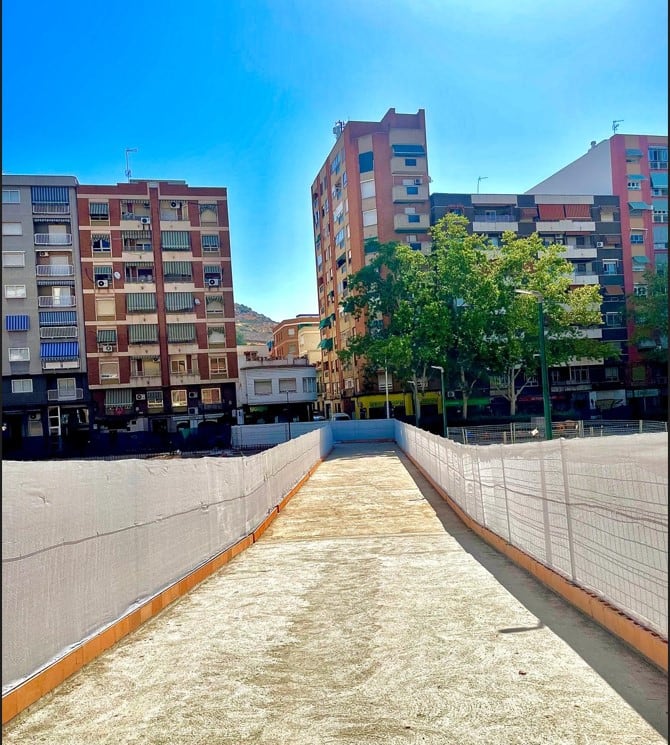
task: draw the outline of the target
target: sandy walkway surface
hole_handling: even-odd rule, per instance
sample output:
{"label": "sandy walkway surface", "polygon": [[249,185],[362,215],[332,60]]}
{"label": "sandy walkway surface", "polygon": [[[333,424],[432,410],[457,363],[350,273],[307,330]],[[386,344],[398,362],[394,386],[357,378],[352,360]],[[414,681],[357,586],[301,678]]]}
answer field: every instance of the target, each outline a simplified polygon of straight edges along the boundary
{"label": "sandy walkway surface", "polygon": [[4,744],[103,745],[212,745],[252,743],[261,745],[470,744],[501,745],[642,745],[667,742],[667,678],[481,542],[465,528],[392,444],[338,445],[260,541],[190,593],[8,724],[3,731]]}

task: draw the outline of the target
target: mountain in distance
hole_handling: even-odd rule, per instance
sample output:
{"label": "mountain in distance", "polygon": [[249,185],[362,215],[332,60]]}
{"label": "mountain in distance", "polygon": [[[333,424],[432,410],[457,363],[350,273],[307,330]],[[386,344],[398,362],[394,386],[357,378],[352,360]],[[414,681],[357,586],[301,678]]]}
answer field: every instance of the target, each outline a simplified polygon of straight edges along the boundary
{"label": "mountain in distance", "polygon": [[248,306],[239,303],[235,303],[235,316],[237,339],[237,344],[255,344],[266,343],[273,339],[272,330],[277,322],[262,314],[258,313]]}

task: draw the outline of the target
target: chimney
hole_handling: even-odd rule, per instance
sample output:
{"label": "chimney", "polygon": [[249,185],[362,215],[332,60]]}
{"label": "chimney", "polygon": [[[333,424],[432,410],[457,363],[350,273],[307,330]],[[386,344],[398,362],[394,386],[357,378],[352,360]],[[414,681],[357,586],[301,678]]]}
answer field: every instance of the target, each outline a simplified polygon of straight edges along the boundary
{"label": "chimney", "polygon": [[595,142],[597,141],[591,141],[590,145],[590,149],[596,148],[595,147],[597,143]]}

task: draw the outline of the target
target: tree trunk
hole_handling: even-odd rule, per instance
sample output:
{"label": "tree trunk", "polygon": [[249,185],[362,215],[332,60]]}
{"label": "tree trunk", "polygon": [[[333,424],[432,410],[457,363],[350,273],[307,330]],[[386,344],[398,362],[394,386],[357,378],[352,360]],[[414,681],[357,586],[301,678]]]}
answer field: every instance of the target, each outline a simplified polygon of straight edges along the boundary
{"label": "tree trunk", "polygon": [[460,369],[460,373],[461,389],[463,401],[463,413],[462,411],[463,420],[467,420],[468,412],[468,403],[470,396],[470,391],[466,385],[465,372],[462,366]]}

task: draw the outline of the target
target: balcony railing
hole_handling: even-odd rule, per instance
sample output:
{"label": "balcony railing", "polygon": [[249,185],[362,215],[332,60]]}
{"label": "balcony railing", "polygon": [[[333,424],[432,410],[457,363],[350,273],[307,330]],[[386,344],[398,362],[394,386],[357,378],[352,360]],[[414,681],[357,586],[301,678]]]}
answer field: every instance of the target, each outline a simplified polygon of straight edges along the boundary
{"label": "balcony railing", "polygon": [[37,233],[34,236],[34,244],[38,246],[53,245],[72,245],[72,235],[67,233],[63,234]]}
{"label": "balcony railing", "polygon": [[40,296],[38,299],[38,307],[74,307],[76,304],[76,298],[73,296],[65,296],[61,297],[57,296]]}
{"label": "balcony railing", "polygon": [[70,215],[70,205],[61,203],[33,203],[32,208],[33,214],[61,214]]}
{"label": "balcony railing", "polygon": [[516,218],[512,215],[506,214],[489,215],[481,214],[475,214],[473,217],[473,221],[482,222],[517,222]]}
{"label": "balcony railing", "polygon": [[61,401],[59,402],[82,400],[83,398],[83,389],[77,387],[76,389],[67,391],[51,390],[47,390],[47,397],[48,401]]}
{"label": "balcony railing", "polygon": [[74,267],[71,265],[62,264],[64,265],[36,265],[36,275],[39,277],[69,277],[74,275]]}

